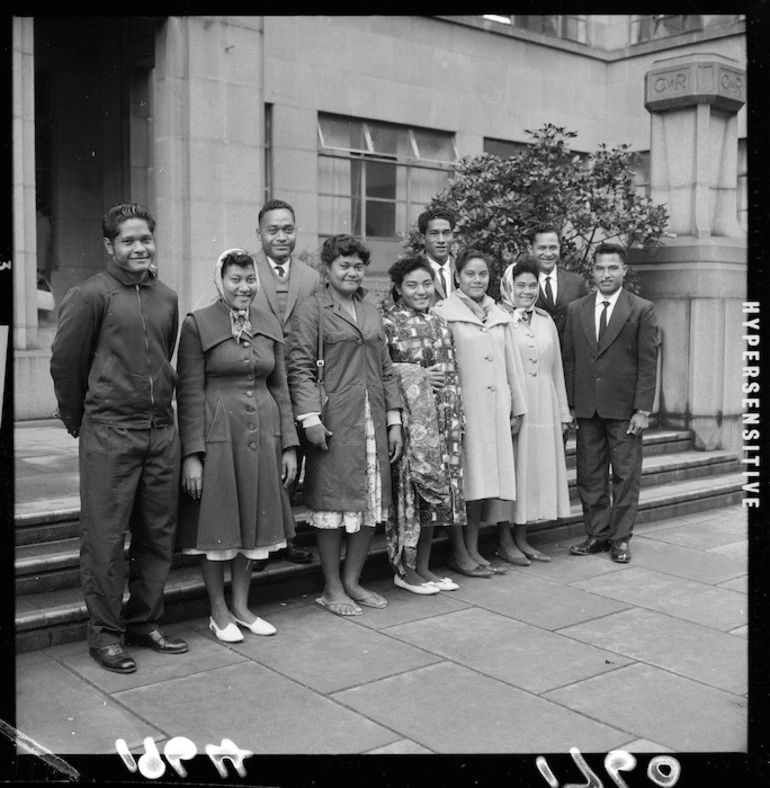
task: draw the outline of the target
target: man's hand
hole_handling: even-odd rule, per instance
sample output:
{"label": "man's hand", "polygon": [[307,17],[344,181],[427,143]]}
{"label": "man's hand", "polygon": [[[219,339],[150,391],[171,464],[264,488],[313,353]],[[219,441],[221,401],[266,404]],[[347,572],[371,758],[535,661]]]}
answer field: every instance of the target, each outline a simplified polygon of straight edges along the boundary
{"label": "man's hand", "polygon": [[572,430],[576,430],[580,428],[579,427],[577,420],[575,416],[575,412],[574,408],[570,409],[571,421],[568,425],[568,428]]}
{"label": "man's hand", "polygon": [[182,468],[182,486],[186,493],[195,500],[200,499],[202,490],[202,482],[203,464],[199,456],[195,455],[190,455],[184,458]]}
{"label": "man's hand", "polygon": [[297,472],[296,448],[292,447],[283,450],[282,455],[282,479],[285,488],[289,488],[295,480]]}
{"label": "man's hand", "polygon": [[521,428],[521,424],[523,417],[512,415],[510,421],[511,431],[512,435],[517,435]]}
{"label": "man's hand", "polygon": [[649,425],[649,417],[638,412],[636,412],[631,418],[627,430],[627,434],[641,434]]}
{"label": "man's hand", "polygon": [[403,443],[402,428],[400,424],[393,424],[388,427],[388,443],[390,463],[393,464],[399,460],[403,451]]}
{"label": "man's hand", "polygon": [[327,438],[332,437],[332,433],[321,423],[315,425],[305,428],[305,436],[310,444],[324,451],[328,451]]}

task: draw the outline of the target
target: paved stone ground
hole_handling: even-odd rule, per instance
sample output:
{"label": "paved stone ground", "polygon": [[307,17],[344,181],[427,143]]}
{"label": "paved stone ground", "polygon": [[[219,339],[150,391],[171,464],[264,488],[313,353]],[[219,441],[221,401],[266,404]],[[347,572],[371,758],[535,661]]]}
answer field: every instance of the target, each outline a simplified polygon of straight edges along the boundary
{"label": "paved stone ground", "polygon": [[116,739],[123,738],[132,752],[140,755],[147,736],[160,747],[173,736],[187,737],[202,754],[206,745],[227,738],[256,754],[524,754],[582,752],[605,753],[617,749],[639,753],[745,752],[747,745],[747,517],[741,507],[730,507],[640,526],[632,542],[633,560],[629,565],[614,564],[607,555],[569,557],[565,543],[544,546],[554,559],[487,579],[458,578],[460,590],[427,597],[415,596],[383,580],[372,585],[390,600],[386,610],[365,609],[361,617],[342,620],[317,607],[311,595],[254,608],[278,628],[278,635],[264,639],[247,634],[243,644],[226,645],[216,641],[202,618],[167,627],[189,641],[190,651],[182,656],[164,656],[145,649],[133,649],[139,671],[126,677],[104,671],[89,657],[83,642],[17,656],[17,729],[57,754],[116,754]]}

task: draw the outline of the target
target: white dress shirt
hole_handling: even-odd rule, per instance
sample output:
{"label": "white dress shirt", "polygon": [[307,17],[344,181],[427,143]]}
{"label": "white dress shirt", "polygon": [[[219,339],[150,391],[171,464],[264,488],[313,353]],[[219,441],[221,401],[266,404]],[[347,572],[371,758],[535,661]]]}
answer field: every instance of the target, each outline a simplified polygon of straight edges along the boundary
{"label": "white dress shirt", "polygon": [[276,276],[279,276],[275,269],[280,265],[283,269],[284,273],[283,275],[283,279],[288,278],[291,259],[287,259],[284,263],[276,263],[272,258],[265,254],[267,260],[273,271]]}
{"label": "white dress shirt", "polygon": [[445,292],[447,297],[456,289],[453,280],[450,264],[452,260],[451,256],[447,258],[443,266],[426,254],[426,257],[434,271],[434,282],[437,283],[442,281],[438,271],[443,269],[445,278],[446,286]]}
{"label": "white dress shirt", "polygon": [[606,317],[608,325],[616,303],[622,290],[622,286],[614,293],[610,295],[604,295],[598,290],[596,291],[595,310],[595,327],[597,340],[598,342],[599,325],[602,312],[604,309],[603,302],[608,300],[610,305],[607,308],[607,313]]}

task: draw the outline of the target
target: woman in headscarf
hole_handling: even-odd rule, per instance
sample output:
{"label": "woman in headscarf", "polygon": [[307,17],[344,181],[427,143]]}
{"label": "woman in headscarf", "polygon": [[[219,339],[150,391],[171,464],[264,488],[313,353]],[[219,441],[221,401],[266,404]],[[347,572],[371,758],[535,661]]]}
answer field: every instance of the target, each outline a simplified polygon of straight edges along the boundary
{"label": "woman in headscarf", "polygon": [[514,440],[517,494],[515,506],[513,537],[509,528],[499,529],[500,539],[499,554],[511,556],[512,550],[522,553],[529,560],[550,561],[550,557],[534,549],[527,541],[527,523],[570,516],[570,506],[563,437],[571,421],[565,386],[558,333],[552,318],[546,311],[535,306],[538,296],[538,267],[534,261],[526,259],[506,268],[501,281],[501,304],[513,317],[513,334],[524,366],[528,407],[527,416]]}
{"label": "woman in headscarf", "polygon": [[[465,531],[467,551],[478,566],[489,574],[506,571],[481,556],[478,545],[480,522],[506,523],[511,521],[516,490],[512,435],[518,431],[527,408],[524,386],[522,364],[512,336],[511,317],[487,295],[490,273],[489,257],[479,250],[467,249],[457,257],[455,277],[458,287],[447,299],[435,305],[433,311],[447,321],[453,334],[465,414],[465,433],[463,443],[464,490],[468,521]],[[450,560],[449,567],[463,574],[468,574],[462,566]]]}
{"label": "woman in headscarf", "polygon": [[434,290],[432,267],[423,256],[402,258],[390,267],[394,305],[383,314],[383,325],[404,403],[403,419],[404,453],[399,463],[393,466],[393,503],[386,531],[388,555],[393,568],[395,585],[416,594],[431,594],[458,589],[457,584],[430,571],[429,564],[434,525],[444,525],[449,528],[454,560],[471,568],[475,565],[467,554],[462,532],[467,521],[462,486],[462,438],[464,421],[452,334],[445,320],[429,312]]}
{"label": "woman in headscarf", "polygon": [[[178,418],[183,460],[181,485],[187,494],[181,497],[176,546],[185,553],[201,554],[201,568],[211,607],[209,627],[219,640],[233,643],[244,639],[239,625],[258,635],[274,635],[275,628],[248,609],[253,560],[268,558],[268,553],[286,546],[286,539],[294,535],[293,517],[286,489],[295,478],[297,441],[287,383],[282,330],[275,315],[251,306],[260,285],[252,256],[239,248],[225,251],[216,262],[215,283],[220,296],[214,304],[189,314],[183,323],[178,354]],[[224,568],[228,562],[231,567],[232,608],[228,608],[224,592]]]}

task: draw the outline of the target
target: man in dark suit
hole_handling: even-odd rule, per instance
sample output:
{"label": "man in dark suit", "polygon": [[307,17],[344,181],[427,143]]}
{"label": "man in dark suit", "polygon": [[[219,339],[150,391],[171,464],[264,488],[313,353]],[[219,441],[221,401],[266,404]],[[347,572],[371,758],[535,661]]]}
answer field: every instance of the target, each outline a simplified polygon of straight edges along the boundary
{"label": "man in dark suit", "polygon": [[[587,539],[569,549],[572,555],[585,555],[610,550],[613,561],[627,563],[631,557],[629,545],[638,506],[642,461],[642,433],[648,426],[656,387],[658,332],[653,304],[621,288],[627,271],[624,247],[602,243],[594,254],[593,278],[598,291],[570,304],[567,311],[563,351],[565,380],[569,405],[577,424],[577,488],[582,503]],[[609,471],[612,467],[612,492],[610,496]]]}
{"label": "man in dark suit", "polygon": [[431,306],[448,297],[455,288],[454,278],[455,272],[455,264],[451,254],[451,250],[454,239],[454,229],[456,225],[456,217],[450,209],[443,207],[433,207],[422,212],[418,218],[418,228],[423,237],[425,248],[425,256],[434,271],[434,291],[431,302]]}
{"label": "man in dark suit", "polygon": [[[258,216],[258,233],[263,248],[255,255],[259,279],[261,286],[254,302],[255,306],[272,312],[280,321],[288,345],[291,318],[297,305],[314,293],[320,285],[320,274],[308,265],[292,258],[297,239],[295,214],[292,206],[284,201],[275,199],[265,203]],[[313,563],[312,553],[296,545],[293,540],[288,540],[286,550],[276,552],[293,563]],[[298,478],[303,456],[301,447],[298,451]],[[296,488],[294,484],[289,491],[292,496]]]}
{"label": "man in dark suit", "polygon": [[547,311],[556,325],[562,347],[567,308],[571,302],[588,294],[588,286],[582,275],[565,270],[558,266],[560,255],[560,239],[556,228],[551,225],[543,224],[532,229],[528,235],[528,252],[538,265],[539,271],[539,288],[538,299],[535,305]]}

